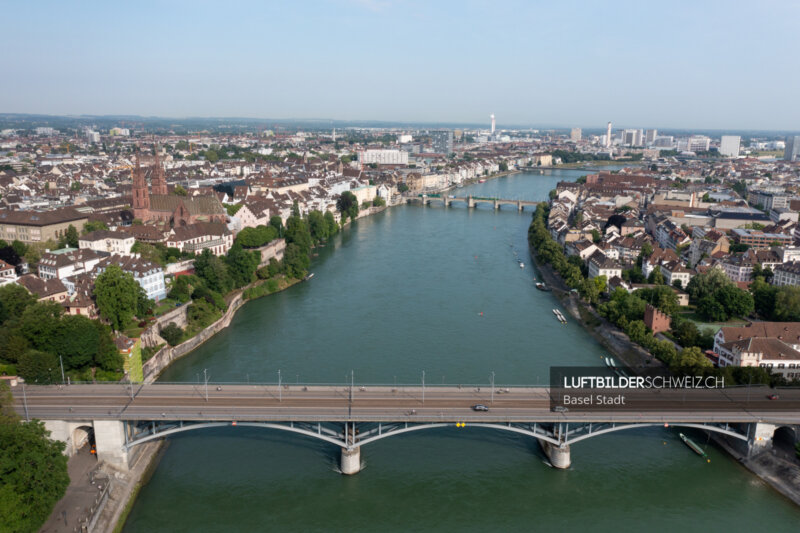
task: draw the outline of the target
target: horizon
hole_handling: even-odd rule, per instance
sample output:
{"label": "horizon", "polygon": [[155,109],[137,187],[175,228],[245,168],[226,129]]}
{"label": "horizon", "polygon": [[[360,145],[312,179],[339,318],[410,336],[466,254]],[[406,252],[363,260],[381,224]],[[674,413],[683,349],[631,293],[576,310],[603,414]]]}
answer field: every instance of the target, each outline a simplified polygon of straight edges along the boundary
{"label": "horizon", "polygon": [[[395,122],[401,124],[485,124],[494,112],[500,128],[603,128],[609,120],[617,127],[726,131],[796,131],[800,126],[800,106],[791,105],[790,95],[800,93],[800,73],[790,68],[794,43],[792,22],[800,16],[800,3],[770,0],[755,10],[745,2],[674,3],[664,6],[622,1],[610,6],[571,2],[560,4],[513,2],[494,7],[476,2],[424,4],[411,0],[321,0],[309,6],[239,2],[222,9],[183,1],[164,4],[145,2],[129,6],[89,2],[78,6],[52,2],[7,5],[8,19],[24,22],[9,27],[0,40],[11,53],[5,67],[7,79],[0,89],[6,113],[78,117],[83,115],[173,118],[223,118],[294,121]],[[762,106],[778,95],[778,105]]]}

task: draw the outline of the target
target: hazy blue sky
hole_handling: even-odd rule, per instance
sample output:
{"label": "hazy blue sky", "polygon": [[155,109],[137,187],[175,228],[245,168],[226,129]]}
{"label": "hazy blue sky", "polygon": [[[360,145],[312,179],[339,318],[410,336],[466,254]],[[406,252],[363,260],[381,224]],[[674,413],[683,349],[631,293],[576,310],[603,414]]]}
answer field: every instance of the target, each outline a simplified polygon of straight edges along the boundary
{"label": "hazy blue sky", "polygon": [[485,122],[493,111],[499,123],[597,127],[609,120],[620,126],[709,128],[800,129],[799,2],[794,0],[722,1],[531,1],[339,0],[263,2],[216,1],[106,2],[4,2],[0,35],[0,112],[67,114],[129,114],[171,116],[220,116],[470,122]]}

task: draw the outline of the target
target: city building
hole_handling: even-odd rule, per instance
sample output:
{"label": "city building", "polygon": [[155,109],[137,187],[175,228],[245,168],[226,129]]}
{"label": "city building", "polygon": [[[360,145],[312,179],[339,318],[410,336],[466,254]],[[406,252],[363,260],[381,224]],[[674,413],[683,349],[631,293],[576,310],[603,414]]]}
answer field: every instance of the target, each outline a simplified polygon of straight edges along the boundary
{"label": "city building", "polygon": [[136,256],[125,256],[114,254],[101,260],[97,265],[94,272],[99,275],[109,266],[114,265],[119,267],[124,272],[131,274],[136,281],[142,288],[146,292],[147,298],[157,302],[166,297],[167,295],[163,268],[159,265],[148,261]]}
{"label": "city building", "polygon": [[0,239],[10,242],[17,240],[27,244],[45,242],[50,240],[57,241],[65,235],[70,225],[74,226],[79,232],[88,220],[88,215],[73,208],[65,208],[41,212],[40,211],[0,210]]}
{"label": "city building", "polygon": [[406,151],[394,149],[369,149],[361,152],[362,163],[367,164],[392,165],[408,165],[408,152]]}
{"label": "city building", "polygon": [[182,251],[197,255],[208,249],[213,254],[219,256],[225,255],[233,244],[233,235],[223,223],[197,223],[173,228],[166,242],[167,246],[177,248]]}
{"label": "city building", "polygon": [[572,128],[570,132],[570,140],[574,142],[578,142],[581,141],[582,137],[582,129],[580,128]]}
{"label": "city building", "polygon": [[47,250],[42,256],[38,266],[38,274],[40,278],[44,280],[55,279],[62,279],[83,273],[89,272],[98,264],[101,259],[101,255],[97,252],[91,249],[85,249],[65,248],[58,250]]}
{"label": "city building", "polygon": [[134,236],[130,234],[122,232],[105,230],[98,230],[79,237],[79,248],[84,249],[91,249],[98,252],[114,253],[119,254],[129,254],[135,242]]}
{"label": "city building", "polygon": [[784,160],[789,161],[796,161],[800,160],[800,136],[790,136],[786,138],[784,156]]}
{"label": "city building", "polygon": [[453,134],[452,130],[437,130],[429,132],[432,140],[432,148],[435,153],[445,154],[449,156],[453,151]]}
{"label": "city building", "polygon": [[657,134],[657,129],[648,129],[645,133],[645,144],[648,145],[652,145],[655,141],[658,135]]}
{"label": "city building", "polygon": [[724,156],[729,157],[735,158],[739,156],[741,136],[731,136],[725,135],[721,137],[721,141],[719,150],[720,154]]}

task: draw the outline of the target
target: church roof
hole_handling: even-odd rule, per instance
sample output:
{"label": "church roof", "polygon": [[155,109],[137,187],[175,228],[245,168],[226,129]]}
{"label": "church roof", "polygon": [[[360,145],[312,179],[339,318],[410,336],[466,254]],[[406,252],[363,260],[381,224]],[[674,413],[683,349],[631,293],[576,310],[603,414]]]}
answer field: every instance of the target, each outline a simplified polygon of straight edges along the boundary
{"label": "church roof", "polygon": [[225,215],[226,211],[222,204],[217,197],[213,195],[196,197],[187,197],[175,195],[150,195],[150,210],[171,213],[175,212],[182,203],[190,215]]}

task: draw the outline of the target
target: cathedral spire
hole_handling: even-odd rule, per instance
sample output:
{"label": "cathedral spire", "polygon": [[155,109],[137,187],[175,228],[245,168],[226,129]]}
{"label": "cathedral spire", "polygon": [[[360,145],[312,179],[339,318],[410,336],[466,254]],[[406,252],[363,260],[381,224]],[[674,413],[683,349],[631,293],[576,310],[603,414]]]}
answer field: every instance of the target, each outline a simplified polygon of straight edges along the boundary
{"label": "cathedral spire", "polygon": [[159,156],[159,146],[154,143],[154,168],[151,180],[152,188],[152,194],[157,195],[167,195],[168,193],[167,185],[164,171]]}
{"label": "cathedral spire", "polygon": [[140,164],[138,152],[135,157],[135,165],[132,171],[132,205],[134,214],[134,218],[144,221],[149,218],[150,204],[150,200],[145,176]]}

